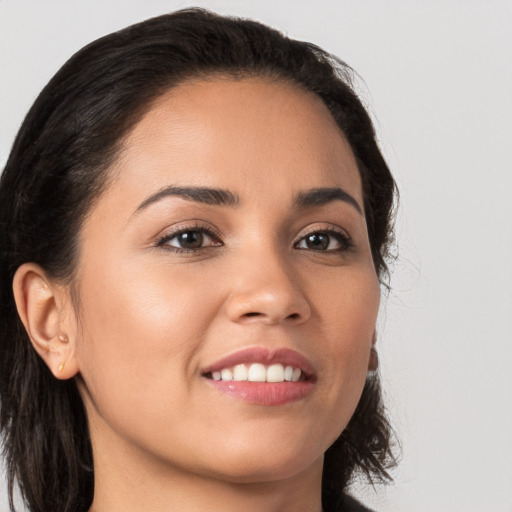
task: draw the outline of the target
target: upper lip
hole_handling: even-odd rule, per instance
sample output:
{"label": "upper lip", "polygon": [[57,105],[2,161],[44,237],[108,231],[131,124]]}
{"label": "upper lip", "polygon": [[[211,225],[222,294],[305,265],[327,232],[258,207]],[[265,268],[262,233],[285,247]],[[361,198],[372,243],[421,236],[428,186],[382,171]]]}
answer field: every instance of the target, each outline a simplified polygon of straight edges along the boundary
{"label": "upper lip", "polygon": [[260,363],[266,365],[278,364],[287,365],[298,368],[304,373],[307,378],[311,378],[315,373],[312,363],[303,355],[296,351],[287,348],[271,349],[263,347],[253,347],[240,350],[225,357],[204,368],[202,373],[206,374],[224,369],[233,367],[239,364],[250,363]]}

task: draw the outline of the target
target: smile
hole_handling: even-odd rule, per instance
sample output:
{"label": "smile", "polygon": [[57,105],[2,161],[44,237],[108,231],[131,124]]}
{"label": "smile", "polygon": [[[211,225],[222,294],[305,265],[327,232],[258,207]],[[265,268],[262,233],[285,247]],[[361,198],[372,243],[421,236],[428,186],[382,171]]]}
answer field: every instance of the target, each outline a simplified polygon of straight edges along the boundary
{"label": "smile", "polygon": [[243,350],[230,355],[222,359],[211,366],[204,369],[202,375],[211,386],[219,392],[255,405],[275,406],[282,405],[305,398],[313,390],[316,380],[312,364],[303,356],[297,352],[289,349],[270,350],[262,347],[256,347]]}
{"label": "smile", "polygon": [[206,376],[211,378],[216,381],[238,381],[261,382],[270,382],[274,383],[283,382],[297,382],[300,380],[305,380],[306,376],[302,373],[301,369],[290,365],[274,364],[267,366],[260,363],[254,363],[249,365],[245,364],[239,364],[231,368],[225,368],[219,371],[213,372]]}

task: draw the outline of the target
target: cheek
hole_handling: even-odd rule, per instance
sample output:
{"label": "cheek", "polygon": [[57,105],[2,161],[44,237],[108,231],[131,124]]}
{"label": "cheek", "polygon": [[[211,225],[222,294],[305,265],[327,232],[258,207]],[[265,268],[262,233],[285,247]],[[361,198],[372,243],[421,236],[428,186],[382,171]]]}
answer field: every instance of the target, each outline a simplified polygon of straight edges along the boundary
{"label": "cheek", "polygon": [[377,278],[372,267],[363,266],[345,270],[325,280],[325,286],[316,288],[312,284],[312,292],[315,297],[315,308],[325,331],[325,342],[329,344],[330,350],[340,351],[348,356],[352,354],[356,359],[369,350],[375,329],[380,300],[380,290]]}
{"label": "cheek", "polygon": [[328,379],[325,383],[326,400],[336,406],[332,409],[338,413],[332,417],[337,424],[336,437],[347,424],[360,398],[368,370],[368,363],[379,306],[380,291],[377,279],[373,271],[367,270],[353,273],[337,283],[333,281],[328,292],[319,297],[323,326],[321,340],[325,353],[330,355],[324,366]]}
{"label": "cheek", "polygon": [[186,382],[194,368],[194,355],[201,344],[216,310],[217,299],[215,290],[208,290],[198,293],[200,283],[195,283],[190,276],[180,272],[173,273],[160,267],[137,264],[109,270],[106,266],[101,267],[101,274],[84,271],[80,284],[82,334],[78,349],[80,371],[92,395],[97,391],[104,396],[107,389],[113,399],[130,391],[134,400],[170,387],[176,388],[176,382]]}

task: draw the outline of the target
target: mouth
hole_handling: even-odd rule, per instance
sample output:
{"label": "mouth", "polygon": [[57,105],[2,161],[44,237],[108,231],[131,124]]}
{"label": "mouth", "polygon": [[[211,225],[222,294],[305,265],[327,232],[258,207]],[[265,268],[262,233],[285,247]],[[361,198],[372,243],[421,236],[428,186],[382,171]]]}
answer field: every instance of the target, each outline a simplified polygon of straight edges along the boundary
{"label": "mouth", "polygon": [[222,359],[203,370],[202,375],[210,385],[220,392],[256,405],[281,405],[302,399],[310,393],[316,381],[315,373],[312,364],[302,355],[295,351],[288,349],[271,350],[261,347],[254,347],[237,352]]}
{"label": "mouth", "polygon": [[224,368],[219,371],[209,372],[204,377],[218,381],[232,381],[241,382],[245,381],[252,382],[270,382],[274,383],[283,382],[295,382],[308,380],[306,376],[301,369],[293,366],[280,364],[279,363],[266,366],[260,363],[254,363],[250,364],[239,364],[230,368]]}

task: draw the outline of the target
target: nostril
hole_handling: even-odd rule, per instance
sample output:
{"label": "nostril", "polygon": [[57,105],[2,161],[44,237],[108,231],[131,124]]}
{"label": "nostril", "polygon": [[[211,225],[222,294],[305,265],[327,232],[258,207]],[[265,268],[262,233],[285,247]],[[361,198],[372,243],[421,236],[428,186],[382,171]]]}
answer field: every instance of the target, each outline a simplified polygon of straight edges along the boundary
{"label": "nostril", "polygon": [[[259,318],[264,317],[269,317],[270,319],[269,315],[265,315],[264,313],[256,312],[249,312],[244,314],[243,313],[243,318],[251,318],[255,317]],[[301,318],[301,317],[300,313],[293,313],[286,316],[285,315],[285,319],[290,320],[297,320]]]}
{"label": "nostril", "polygon": [[226,305],[226,312],[230,320],[235,322],[250,323],[262,323],[268,325],[274,325],[284,321],[286,324],[295,325],[307,321],[310,315],[310,310],[309,305],[305,298],[299,293],[285,293],[279,294],[264,287],[260,287],[245,293],[239,292],[231,294]]}

